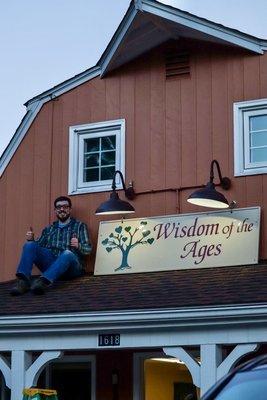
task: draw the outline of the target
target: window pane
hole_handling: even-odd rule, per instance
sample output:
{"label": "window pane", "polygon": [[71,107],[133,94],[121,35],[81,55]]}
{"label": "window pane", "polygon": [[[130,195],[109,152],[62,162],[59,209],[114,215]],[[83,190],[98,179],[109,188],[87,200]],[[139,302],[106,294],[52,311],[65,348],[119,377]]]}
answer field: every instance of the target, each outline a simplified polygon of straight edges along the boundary
{"label": "window pane", "polygon": [[100,139],[98,138],[93,138],[91,139],[85,139],[84,142],[84,152],[86,153],[90,152],[94,152],[99,151],[100,143]]}
{"label": "window pane", "polygon": [[265,115],[263,115],[250,117],[250,129],[251,131],[260,130],[266,130],[267,128],[267,114]]}
{"label": "window pane", "polygon": [[84,178],[83,176],[84,182],[100,181],[99,180],[99,168],[91,168],[93,169],[88,169],[84,170]]}
{"label": "window pane", "polygon": [[110,136],[109,136],[101,138],[102,140],[101,145],[101,149],[104,150],[114,150],[116,147],[116,136],[114,135]]}
{"label": "window pane", "polygon": [[101,180],[107,180],[112,179],[115,171],[115,166],[113,167],[107,167],[101,168]]}
{"label": "window pane", "polygon": [[101,153],[101,165],[115,165],[115,151],[107,151],[109,152],[105,152]]}
{"label": "window pane", "polygon": [[263,148],[257,149],[251,149],[251,162],[262,162],[267,161],[267,147]]}
{"label": "window pane", "polygon": [[99,166],[99,154],[97,153],[93,153],[95,154],[85,155],[84,160],[84,168],[90,167],[94,167]]}
{"label": "window pane", "polygon": [[263,131],[261,132],[257,132],[251,133],[251,145],[252,147],[257,146],[263,146],[267,145],[267,131]]}

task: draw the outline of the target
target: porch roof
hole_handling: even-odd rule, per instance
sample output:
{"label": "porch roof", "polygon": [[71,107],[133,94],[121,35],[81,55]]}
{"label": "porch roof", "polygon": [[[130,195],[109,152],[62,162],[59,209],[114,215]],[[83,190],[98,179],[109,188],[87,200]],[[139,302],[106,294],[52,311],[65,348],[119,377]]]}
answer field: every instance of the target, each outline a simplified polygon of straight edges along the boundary
{"label": "porch roof", "polygon": [[8,294],[15,281],[0,283],[0,315],[26,315],[80,312],[131,310],[202,307],[253,304],[267,303],[267,262],[256,265],[213,268],[132,274],[100,276],[87,275],[81,278],[65,282],[58,282],[42,296],[38,296],[28,293],[19,297],[13,297]]}

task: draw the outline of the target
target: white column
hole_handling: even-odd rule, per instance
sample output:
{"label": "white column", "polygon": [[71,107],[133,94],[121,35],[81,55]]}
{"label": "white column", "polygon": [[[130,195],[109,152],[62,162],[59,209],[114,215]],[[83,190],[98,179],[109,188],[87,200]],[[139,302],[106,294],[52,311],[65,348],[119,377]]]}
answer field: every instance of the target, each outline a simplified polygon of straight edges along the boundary
{"label": "white column", "polygon": [[222,353],[221,346],[212,344],[210,345],[200,345],[201,365],[200,369],[201,383],[201,396],[217,381],[217,368],[222,360]]}
{"label": "white column", "polygon": [[11,400],[18,400],[22,399],[22,395],[25,384],[25,379],[26,371],[31,362],[31,358],[29,354],[25,351],[21,350],[12,351],[11,358]]}
{"label": "white column", "polygon": [[203,395],[215,382],[221,378],[230,371],[230,370],[241,357],[251,352],[255,351],[258,347],[258,345],[254,343],[255,344],[247,344],[237,345],[227,357],[222,361],[222,351],[220,345],[201,345],[201,374],[201,395]]}

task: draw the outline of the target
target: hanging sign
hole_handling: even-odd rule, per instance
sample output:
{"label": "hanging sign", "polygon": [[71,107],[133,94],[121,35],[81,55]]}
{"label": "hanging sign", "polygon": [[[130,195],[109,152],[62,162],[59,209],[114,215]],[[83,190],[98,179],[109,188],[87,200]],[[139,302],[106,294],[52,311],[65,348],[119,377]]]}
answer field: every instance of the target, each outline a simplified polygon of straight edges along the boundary
{"label": "hanging sign", "polygon": [[94,274],[99,275],[126,273],[134,273],[183,269],[215,267],[254,264],[258,262],[259,233],[260,223],[260,207],[255,207],[249,208],[193,214],[189,214],[110,221],[100,223],[95,268]]}

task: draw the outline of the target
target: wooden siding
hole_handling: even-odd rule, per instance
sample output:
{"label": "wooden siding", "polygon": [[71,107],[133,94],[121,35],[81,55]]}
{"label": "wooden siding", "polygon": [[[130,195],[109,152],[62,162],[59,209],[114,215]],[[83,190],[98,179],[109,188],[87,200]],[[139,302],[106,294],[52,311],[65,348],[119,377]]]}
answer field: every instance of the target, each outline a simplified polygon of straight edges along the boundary
{"label": "wooden siding", "polygon": [[[253,55],[242,50],[213,45],[181,41],[181,50],[190,51],[190,75],[166,79],[165,68],[164,45],[111,73],[103,79],[96,78],[45,104],[41,110],[15,154],[0,181],[0,221],[3,233],[0,243],[0,280],[13,279],[26,231],[31,225],[38,236],[43,227],[54,220],[53,199],[59,195],[66,195],[68,190],[68,154],[69,126],[122,118],[126,119],[126,183],[133,179],[136,192],[203,184],[208,181],[210,161],[215,157],[220,163],[223,175],[228,175],[232,180],[232,189],[225,195],[230,199],[235,199],[240,207],[261,206],[263,210],[260,258],[267,259],[267,219],[264,214],[267,201],[267,176],[263,175],[234,178],[233,131],[233,102],[267,97],[267,55]],[[185,201],[190,190],[140,195],[134,201],[136,217],[202,211]],[[72,195],[74,216],[88,223],[94,247],[96,246],[98,226],[100,218],[95,216],[94,212],[98,205],[107,198],[107,193]],[[88,269],[93,272],[94,254],[88,264]]]}

